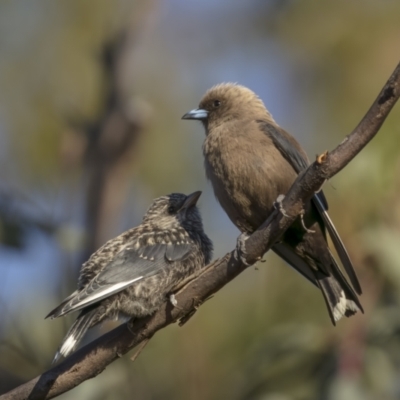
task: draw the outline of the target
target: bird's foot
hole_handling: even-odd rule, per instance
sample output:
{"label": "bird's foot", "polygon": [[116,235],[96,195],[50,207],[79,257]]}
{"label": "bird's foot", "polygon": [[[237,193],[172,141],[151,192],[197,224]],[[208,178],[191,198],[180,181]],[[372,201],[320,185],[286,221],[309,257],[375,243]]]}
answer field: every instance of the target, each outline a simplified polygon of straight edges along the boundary
{"label": "bird's foot", "polygon": [[315,233],[315,230],[308,229],[305,224],[304,219],[304,210],[300,215],[300,219],[303,229],[308,233]]}
{"label": "bird's foot", "polygon": [[241,233],[237,239],[237,244],[236,248],[234,252],[234,256],[236,259],[241,261],[244,265],[248,267],[252,265],[247,262],[247,258],[246,255],[247,255],[245,247],[245,243],[250,236],[245,233]]}
{"label": "bird's foot", "polygon": [[182,308],[178,307],[178,302],[175,296],[175,294],[170,294],[169,297],[169,301],[172,305],[175,308],[180,309]]}
{"label": "bird's foot", "polygon": [[274,208],[280,212],[283,216],[288,217],[289,217],[283,207],[283,205],[282,203],[286,195],[280,194],[277,198],[275,202],[274,203]]}
{"label": "bird's foot", "polygon": [[[321,192],[324,185],[328,180],[324,180],[320,187],[319,188],[315,193],[319,193]],[[336,188],[331,184],[330,186],[334,189],[336,190]]]}

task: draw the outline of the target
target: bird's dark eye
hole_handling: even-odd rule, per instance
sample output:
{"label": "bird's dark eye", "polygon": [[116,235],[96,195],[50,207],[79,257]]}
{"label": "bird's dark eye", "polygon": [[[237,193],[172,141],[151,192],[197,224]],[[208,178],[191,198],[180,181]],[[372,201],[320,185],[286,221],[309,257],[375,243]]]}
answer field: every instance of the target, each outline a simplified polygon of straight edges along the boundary
{"label": "bird's dark eye", "polygon": [[168,212],[169,214],[173,214],[177,211],[176,210],[175,206],[169,206],[168,208]]}
{"label": "bird's dark eye", "polygon": [[222,103],[218,100],[216,100],[213,102],[213,106],[216,108],[220,106],[221,104]]}

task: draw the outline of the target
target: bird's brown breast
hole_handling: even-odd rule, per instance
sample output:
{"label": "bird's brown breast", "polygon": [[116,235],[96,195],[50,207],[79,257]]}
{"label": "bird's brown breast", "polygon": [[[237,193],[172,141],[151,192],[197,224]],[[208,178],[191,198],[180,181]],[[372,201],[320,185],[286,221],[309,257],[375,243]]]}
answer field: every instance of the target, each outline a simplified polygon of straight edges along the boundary
{"label": "bird's brown breast", "polygon": [[293,169],[283,157],[273,144],[271,139],[260,130],[256,121],[232,121],[232,122],[220,125],[214,130],[211,126],[204,143],[203,150],[205,161],[206,175],[213,185],[214,193],[231,220],[241,231],[252,232],[262,224],[272,210],[274,202],[278,196],[287,192],[297,175]]}

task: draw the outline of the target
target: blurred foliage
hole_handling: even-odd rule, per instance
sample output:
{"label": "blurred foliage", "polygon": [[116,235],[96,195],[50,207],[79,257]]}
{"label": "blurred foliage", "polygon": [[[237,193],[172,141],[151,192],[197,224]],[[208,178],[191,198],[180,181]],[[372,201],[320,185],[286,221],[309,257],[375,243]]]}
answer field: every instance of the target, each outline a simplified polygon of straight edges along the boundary
{"label": "blurred foliage", "polygon": [[[87,195],[92,169],[86,155],[92,151],[91,129],[104,127],[111,85],[118,93],[118,104],[125,115],[146,125],[140,140],[106,172],[99,215],[102,241],[137,223],[152,197],[169,192],[203,189],[202,206],[206,229],[216,244],[216,257],[233,248],[237,233],[214,200],[202,170],[202,130],[179,120],[185,111],[195,107],[206,88],[220,80],[240,81],[259,93],[281,125],[301,139],[311,157],[334,146],[356,126],[399,60],[400,2],[391,0],[319,1],[206,1],[199,3],[172,0],[168,2],[115,0],[77,1],[11,0],[0,2],[0,212],[1,272],[0,289],[0,393],[43,372],[72,320],[42,321],[49,310],[74,289],[77,270],[87,243]],[[173,325],[156,335],[133,365],[126,356],[98,376],[59,398],[114,399],[134,397],[140,399],[214,399],[289,400],[316,399],[397,399],[400,395],[397,377],[400,372],[400,285],[398,240],[400,236],[400,160],[397,142],[400,132],[400,113],[397,105],[374,141],[334,179],[326,185],[331,214],[357,266],[362,283],[365,314],[340,322],[336,328],[331,327],[320,294],[273,255],[267,255],[267,263],[250,269],[203,305],[192,320],[182,328]],[[105,47],[123,32],[129,36],[118,58],[117,73],[111,80],[102,58]],[[91,336],[113,327],[110,322]]]}

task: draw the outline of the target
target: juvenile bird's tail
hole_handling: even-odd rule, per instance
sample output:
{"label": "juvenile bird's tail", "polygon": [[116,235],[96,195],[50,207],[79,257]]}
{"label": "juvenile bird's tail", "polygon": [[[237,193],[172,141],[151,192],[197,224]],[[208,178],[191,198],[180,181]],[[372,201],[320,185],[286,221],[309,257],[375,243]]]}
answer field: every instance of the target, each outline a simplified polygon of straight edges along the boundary
{"label": "juvenile bird's tail", "polygon": [[78,317],[67,333],[63,340],[61,345],[56,354],[52,362],[53,363],[57,362],[61,356],[66,357],[70,355],[76,348],[86,332],[92,325],[92,321],[96,315],[96,309],[87,312],[83,311]]}
{"label": "juvenile bird's tail", "polygon": [[341,272],[332,256],[332,258],[334,265],[331,272],[332,276],[324,276],[321,272],[317,278],[317,283],[321,290],[330,314],[331,320],[334,325],[344,316],[348,317],[355,314],[358,311],[364,312],[357,296]]}

